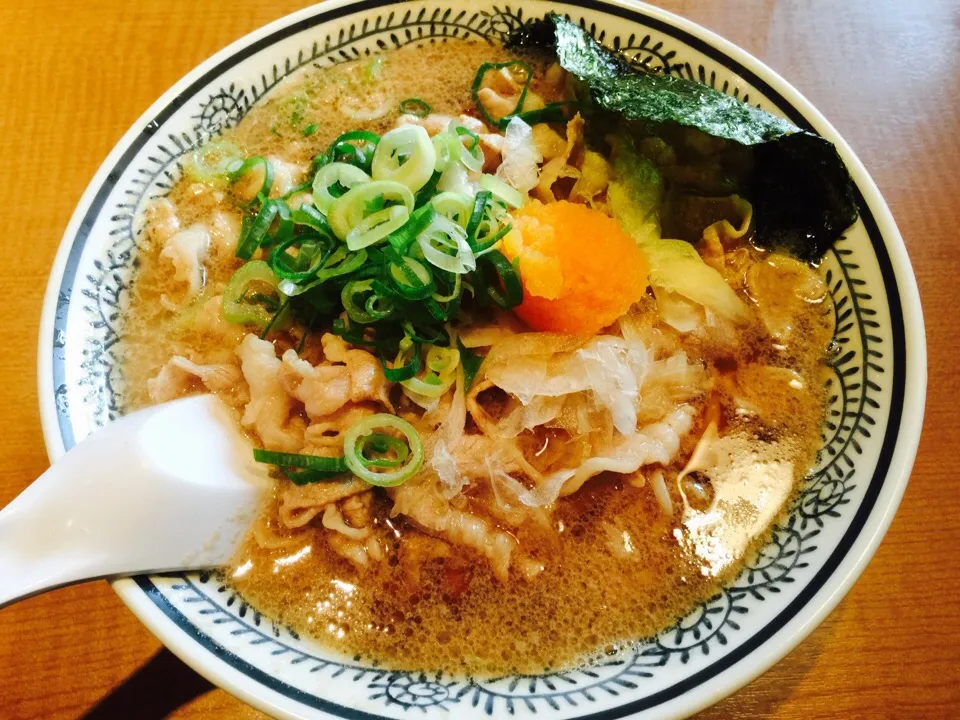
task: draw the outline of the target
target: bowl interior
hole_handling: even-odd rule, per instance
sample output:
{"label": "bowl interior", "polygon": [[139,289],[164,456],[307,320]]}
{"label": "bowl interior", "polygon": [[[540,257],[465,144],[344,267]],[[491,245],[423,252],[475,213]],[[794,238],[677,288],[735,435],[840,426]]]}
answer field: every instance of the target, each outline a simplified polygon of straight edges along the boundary
{"label": "bowl interior", "polygon": [[[597,667],[557,674],[478,680],[433,674],[392,672],[333,654],[250,608],[217,573],[142,577],[115,583],[126,602],[165,643],[207,677],[267,711],[288,716],[405,717],[414,707],[430,718],[454,711],[465,716],[535,715],[616,717],[645,711],[656,717],[692,712],[751,680],[797,643],[840,598],[875,548],[903,490],[919,431],[916,395],[922,409],[922,327],[913,282],[899,236],[879,195],[853,154],[817,112],[777,76],[738,49],[687,22],[645,6],[592,2],[550,7],[569,14],[603,42],[649,69],[698,80],[815,130],[837,142],[859,188],[860,219],[826,257],[820,269],[830,289],[837,347],[828,383],[830,402],[818,463],[773,539],[735,582],[662,634]],[[168,191],[179,175],[181,158],[206,139],[236,124],[284,78],[311,64],[327,65],[410,44],[477,38],[499,41],[549,7],[534,0],[501,7],[481,0],[468,6],[446,2],[328,2],[279,21],[228,47],[175,86],[126,135],[94,179],[68,229],[50,283],[40,344],[40,376],[45,436],[54,457],[124,411],[123,377],[114,350],[123,333],[122,316],[136,267],[143,206]],[[914,416],[901,424],[909,379]],[[916,371],[908,379],[907,355]]]}

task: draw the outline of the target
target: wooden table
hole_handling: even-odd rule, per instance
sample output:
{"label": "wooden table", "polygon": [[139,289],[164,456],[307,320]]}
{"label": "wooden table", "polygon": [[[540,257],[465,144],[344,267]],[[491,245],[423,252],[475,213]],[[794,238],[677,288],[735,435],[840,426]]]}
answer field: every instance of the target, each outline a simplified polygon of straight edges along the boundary
{"label": "wooden table", "polygon": [[[858,153],[886,197],[906,239],[926,309],[930,383],[924,434],[913,476],[899,512],[875,559],[843,603],[806,642],[759,680],[706,713],[703,717],[956,717],[960,711],[960,491],[951,463],[960,444],[960,375],[955,370],[960,339],[956,318],[960,281],[960,151],[960,4],[955,0],[808,0],[802,3],[772,0],[655,0],[657,4],[704,24],[761,58],[797,86],[828,117]],[[36,0],[31,3],[4,2],[0,8],[0,227],[8,254],[0,267],[0,369],[0,438],[0,506],[6,503],[47,467],[37,411],[35,352],[42,293],[57,244],[84,187],[114,143],[152,101],[197,63],[235,38],[302,5],[294,0],[124,2],[104,0],[70,3]],[[38,597],[0,612],[0,718],[250,718],[263,716],[197,676],[162,647],[125,608],[105,583],[94,583]]]}

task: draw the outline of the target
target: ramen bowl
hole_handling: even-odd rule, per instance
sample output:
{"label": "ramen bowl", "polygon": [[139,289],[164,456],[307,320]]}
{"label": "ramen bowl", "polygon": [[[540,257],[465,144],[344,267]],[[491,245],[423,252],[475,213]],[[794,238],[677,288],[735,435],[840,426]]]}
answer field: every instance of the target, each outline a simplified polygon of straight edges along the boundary
{"label": "ramen bowl", "polygon": [[834,142],[854,181],[860,218],[830,250],[818,268],[831,294],[835,348],[826,382],[829,400],[818,460],[768,542],[733,582],[667,629],[600,664],[566,672],[474,679],[434,672],[397,672],[336,654],[250,607],[217,572],[138,577],[114,581],[114,588],[128,606],[159,639],[196,671],[245,701],[277,717],[316,718],[487,717],[673,717],[689,715],[743,686],[783,657],[820,623],[850,588],[878,546],[904,491],[919,439],[926,381],[924,335],[917,289],[900,234],[878,190],[853,152],[817,110],[779,76],[737,47],[683,19],[639,3],[592,0],[574,5],[526,0],[506,6],[485,2],[343,2],[335,0],[295,13],[248,35],[203,63],[161,97],[126,134],[101,167],[82,198],[61,243],[46,293],[39,349],[40,401],[46,445],[53,460],[99,427],[125,413],[124,380],[115,352],[138,256],[144,206],[176,183],[184,156],[239,121],[287,77],[308,65],[327,66],[410,44],[455,41],[458,37],[502,42],[523,25],[551,10],[567,14],[603,43],[650,70],[693,79],[779,115]]}

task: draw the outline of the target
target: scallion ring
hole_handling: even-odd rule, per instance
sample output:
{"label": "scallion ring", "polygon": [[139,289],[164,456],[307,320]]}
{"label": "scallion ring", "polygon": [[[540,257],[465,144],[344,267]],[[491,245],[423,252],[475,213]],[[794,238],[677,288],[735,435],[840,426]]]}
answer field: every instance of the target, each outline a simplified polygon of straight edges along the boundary
{"label": "scallion ring", "polygon": [[259,199],[263,204],[268,198],[273,185],[274,177],[274,171],[271,163],[261,156],[254,156],[242,161],[236,160],[228,166],[227,178],[231,183],[235,183],[248,173],[258,168],[262,168],[263,178],[260,188],[247,204],[249,206]]}
{"label": "scallion ring", "polygon": [[393,311],[393,301],[377,294],[373,286],[374,281],[368,279],[348,282],[341,292],[341,299],[344,309],[351,320],[364,325],[373,324],[390,316]]}
{"label": "scallion ring", "polygon": [[474,203],[470,196],[464,193],[456,192],[442,192],[433,197],[430,202],[436,213],[449,219],[466,229],[471,218],[471,213]]}
{"label": "scallion ring", "polygon": [[[301,234],[290,237],[274,246],[270,254],[269,263],[272,270],[280,279],[295,282],[302,282],[311,278],[318,272],[334,249],[330,238],[314,234]],[[297,255],[292,255],[287,251],[292,248],[296,249]]]}
{"label": "scallion ring", "polygon": [[406,337],[402,342],[394,363],[390,366],[381,353],[380,357],[385,379],[390,382],[401,382],[413,377],[419,372],[421,364],[420,349],[420,343]]}
{"label": "scallion ring", "polygon": [[533,76],[532,68],[527,63],[517,60],[500,63],[482,63],[478,69],[471,87],[471,92],[477,108],[485,122],[492,126],[497,126],[499,121],[492,116],[484,105],[480,102],[479,95],[486,74],[491,71],[496,71],[506,68],[519,68],[524,74],[523,84],[516,105],[505,115],[512,115],[522,111],[523,107]]}
{"label": "scallion ring", "polygon": [[238,146],[227,140],[220,139],[207,142],[189,154],[183,165],[183,169],[186,175],[194,180],[205,183],[209,183],[227,179],[229,168],[243,163],[243,152]]}
{"label": "scallion ring", "polygon": [[320,234],[331,238],[332,239],[334,235],[324,214],[319,211],[314,205],[307,203],[303,203],[297,209],[292,211],[291,216],[294,224],[308,227]]}
{"label": "scallion ring", "polygon": [[433,300],[439,303],[445,303],[450,302],[459,298],[461,294],[462,282],[463,275],[450,273],[453,279],[449,293],[445,294],[438,291],[431,296]]}
{"label": "scallion ring", "polygon": [[356,252],[349,252],[346,247],[341,245],[328,257],[309,283],[301,284],[288,280],[282,280],[279,285],[280,290],[287,296],[294,297],[305,293],[335,277],[347,275],[358,270],[366,263],[368,255],[366,250],[362,249]]}
{"label": "scallion ring", "polygon": [[380,140],[373,157],[371,172],[373,179],[379,181],[386,180],[401,183],[415,193],[429,181],[435,170],[436,154],[431,138],[423,127],[416,125],[405,125],[387,132]]}
{"label": "scallion ring", "polygon": [[[366,467],[384,468],[388,469],[402,467],[410,455],[410,449],[406,443],[396,437],[383,433],[372,433],[361,438],[360,453],[366,462]],[[370,452],[377,454],[370,458]]]}
{"label": "scallion ring", "polygon": [[[351,230],[359,224],[366,216],[383,209],[388,205],[399,204],[405,206],[408,212],[413,212],[415,199],[411,191],[405,184],[392,181],[375,181],[359,183],[335,201],[328,214],[328,220],[333,231],[342,240],[346,240]],[[371,209],[372,204],[380,205],[375,209]]]}
{"label": "scallion ring", "polygon": [[306,485],[311,483],[342,479],[342,472],[310,470],[306,469],[297,469],[280,467],[280,471],[292,482],[297,485]]}
{"label": "scallion ring", "polygon": [[444,131],[432,137],[432,141],[436,155],[434,170],[441,173],[454,163],[459,161],[461,150],[461,143],[458,136],[454,133]]}
{"label": "scallion ring", "polygon": [[411,321],[406,321],[401,324],[408,340],[423,345],[435,345],[445,347],[450,345],[450,337],[442,327],[435,327],[423,326],[418,330]]}
{"label": "scallion ring", "polygon": [[410,216],[409,210],[404,205],[395,205],[373,213],[363,218],[346,236],[345,240],[347,247],[351,250],[358,250],[377,243],[406,224]]}
{"label": "scallion ring", "polygon": [[323,214],[328,214],[335,201],[356,184],[371,181],[370,176],[360,168],[350,164],[339,162],[333,162],[319,169],[312,184],[313,198],[316,206]]}
{"label": "scallion ring", "polygon": [[516,209],[522,207],[526,202],[526,197],[521,193],[494,175],[486,174],[482,174],[478,182],[480,187],[489,191],[496,197],[500,199],[509,206]]}
{"label": "scallion ring", "polygon": [[438,185],[442,176],[441,172],[435,171],[428,182],[415,194],[415,208],[421,208],[436,194]]}
{"label": "scallion ring", "polygon": [[256,217],[243,225],[235,256],[248,261],[264,241],[271,226],[279,213],[279,207],[277,203],[271,200],[267,200],[262,205]]}
{"label": "scallion ring", "polygon": [[420,98],[412,97],[402,101],[399,106],[399,110],[401,114],[408,114],[422,119],[428,116],[432,112],[432,107],[426,102]]}
{"label": "scallion ring", "polygon": [[224,289],[221,304],[221,312],[224,319],[233,324],[251,324],[263,329],[272,323],[287,321],[284,317],[274,319],[275,315],[288,299],[279,288],[279,280],[269,265],[263,261],[252,261],[244,264],[233,274]]}
{"label": "scallion ring", "polygon": [[500,202],[492,199],[492,193],[488,190],[482,190],[475,196],[473,208],[467,227],[467,240],[477,258],[491,249],[512,227],[505,206]]}
{"label": "scallion ring", "polygon": [[[359,478],[372,485],[383,487],[391,487],[399,485],[413,477],[421,468],[424,458],[424,452],[421,439],[415,428],[408,422],[396,416],[387,414],[377,414],[363,419],[346,431],[344,438],[344,459],[349,469]],[[396,469],[378,472],[376,463],[365,456],[363,451],[367,444],[366,437],[375,434],[382,434],[383,429],[398,431],[403,437],[409,449],[409,454],[401,466]]]}
{"label": "scallion ring", "polygon": [[564,109],[572,105],[577,105],[576,101],[562,101],[548,104],[544,107],[524,112],[516,112],[506,115],[498,123],[499,130],[505,130],[510,121],[514,118],[518,118],[522,120],[527,124],[532,126],[541,123],[562,122],[565,120]]}
{"label": "scallion ring", "polygon": [[325,164],[331,162],[341,162],[351,164],[368,173],[370,172],[373,157],[381,136],[369,131],[355,130],[343,134],[334,140],[327,152],[323,154],[321,162]]}
{"label": "scallion ring", "polygon": [[436,267],[447,272],[459,274],[470,272],[476,269],[476,260],[474,254],[467,241],[467,231],[461,226],[439,213],[416,239],[426,261]]}
{"label": "scallion ring", "polygon": [[[477,172],[481,170],[485,162],[485,156],[479,142],[479,136],[462,125],[451,123],[451,129],[456,134],[460,147],[459,149],[460,161],[470,172]],[[463,143],[463,138],[467,139],[467,143]]]}
{"label": "scallion ring", "polygon": [[428,369],[440,375],[454,374],[460,362],[460,354],[458,349],[453,347],[445,347],[431,346],[428,351],[426,357],[426,365]]}
{"label": "scallion ring", "polygon": [[[503,254],[496,250],[492,250],[480,259],[480,265],[478,269],[482,268],[486,282],[486,294],[500,309],[509,310],[523,302],[523,287],[517,270]],[[496,277],[486,277],[487,273],[492,270]]]}
{"label": "scallion ring", "polygon": [[432,205],[428,204],[417,209],[411,214],[410,219],[405,225],[387,237],[388,242],[397,255],[402,255],[406,254],[415,241],[417,236],[427,227],[434,217],[434,211]]}
{"label": "scallion ring", "polygon": [[387,275],[392,287],[407,300],[420,300],[431,296],[436,288],[432,275],[426,265],[411,257],[405,256],[391,261],[387,267]]}

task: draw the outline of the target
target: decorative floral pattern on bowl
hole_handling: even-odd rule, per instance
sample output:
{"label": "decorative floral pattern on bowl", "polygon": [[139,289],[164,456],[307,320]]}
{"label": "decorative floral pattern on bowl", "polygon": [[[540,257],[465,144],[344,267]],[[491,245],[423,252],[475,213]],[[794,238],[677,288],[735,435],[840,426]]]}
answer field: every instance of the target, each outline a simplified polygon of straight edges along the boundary
{"label": "decorative floral pattern on bowl", "polygon": [[[391,672],[355,659],[336,657],[248,606],[217,573],[147,577],[116,582],[117,591],[153,631],[191,665],[232,692],[274,714],[292,717],[501,717],[505,716],[616,717],[647,711],[653,718],[692,712],[745,683],[787,652],[833,607],[872,553],[901,495],[917,441],[924,383],[922,329],[915,287],[898,233],[877,191],[850,151],[840,146],[859,188],[861,219],[827,256],[820,268],[830,289],[835,328],[829,408],[818,463],[772,540],[733,583],[662,634],[600,665],[569,672],[479,680],[435,674]],[[693,78],[836,139],[833,129],[790,87],[746,54],[680,19],[634,4],[592,1],[572,6],[529,1],[507,5],[445,1],[394,3],[371,0],[356,3],[326,2],[264,28],[210,59],[160,100],[123,139],[90,186],[65,237],[51,280],[40,344],[41,398],[47,444],[54,456],[124,411],[123,382],[114,351],[123,329],[120,320],[136,264],[144,203],[169,191],[181,171],[181,158],[204,140],[236,124],[284,78],[309,64],[329,65],[405,45],[470,37],[498,41],[550,8],[567,13],[601,41],[648,70]]]}

